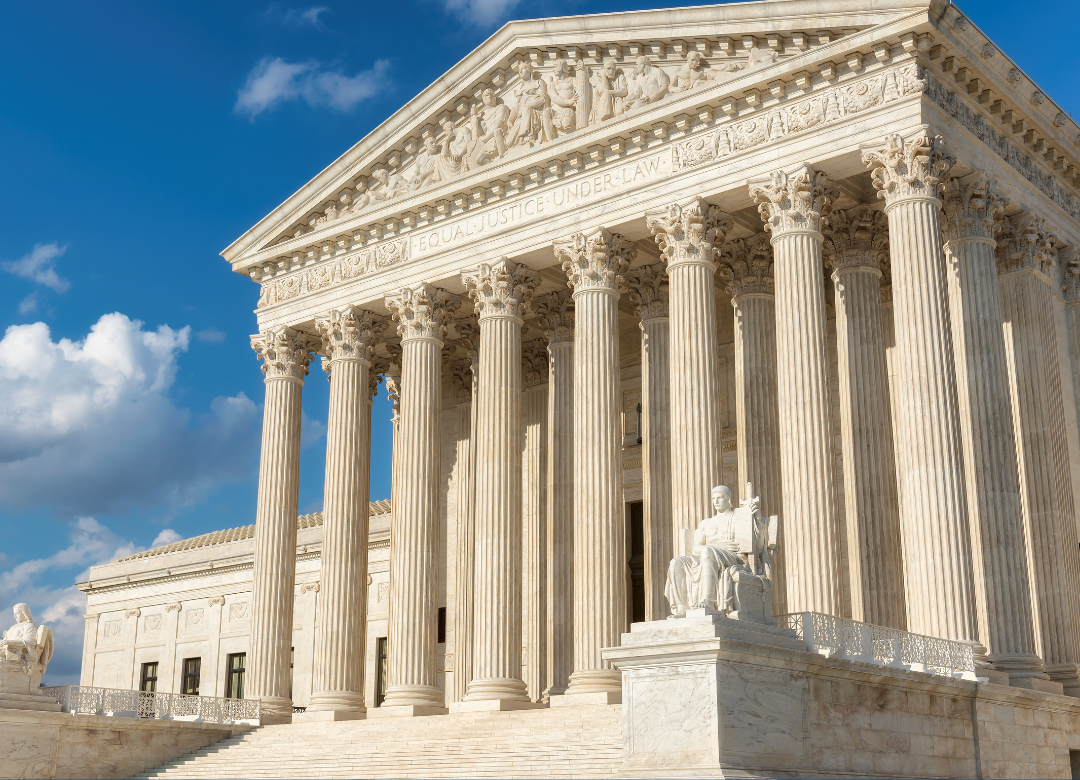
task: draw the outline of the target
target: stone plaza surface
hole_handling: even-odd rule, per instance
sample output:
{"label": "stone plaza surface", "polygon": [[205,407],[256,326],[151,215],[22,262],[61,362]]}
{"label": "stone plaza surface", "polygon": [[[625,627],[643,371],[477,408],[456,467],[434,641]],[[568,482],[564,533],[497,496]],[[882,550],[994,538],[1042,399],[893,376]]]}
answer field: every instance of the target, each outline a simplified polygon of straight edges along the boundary
{"label": "stone plaza surface", "polygon": [[[467,717],[547,719],[591,701],[624,701],[628,747],[642,731],[674,745],[686,696],[666,710],[659,692],[643,705],[629,682],[683,665],[689,691],[713,674],[716,745],[675,760],[686,771],[1068,776],[1074,697],[1080,695],[1080,558],[1075,500],[1080,490],[1080,127],[955,6],[941,0],[778,0],[509,23],[225,250],[224,259],[259,285],[254,346],[266,383],[256,522],[91,569],[82,683],[135,689],[151,663],[161,692],[180,691],[185,661],[201,661],[200,692],[224,697],[239,680],[277,732],[329,723],[336,730],[447,728]],[[816,613],[943,643],[964,658],[963,679],[828,658],[767,627],[769,616]],[[317,355],[331,380],[323,512],[297,518],[303,384]],[[391,501],[369,504],[371,399],[380,380],[394,402]],[[747,756],[756,728],[730,725],[760,704],[738,688],[751,671],[787,724],[785,760]],[[760,626],[745,644],[729,635],[678,640],[700,606]],[[627,766],[651,771],[649,752],[627,747]]]}

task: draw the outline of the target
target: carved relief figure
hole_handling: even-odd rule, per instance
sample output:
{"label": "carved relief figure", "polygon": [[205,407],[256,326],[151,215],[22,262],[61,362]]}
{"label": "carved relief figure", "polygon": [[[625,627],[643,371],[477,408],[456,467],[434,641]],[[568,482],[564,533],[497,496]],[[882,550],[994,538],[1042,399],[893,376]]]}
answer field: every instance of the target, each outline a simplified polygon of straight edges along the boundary
{"label": "carved relief figure", "polygon": [[31,690],[35,690],[53,654],[53,633],[47,626],[37,626],[26,603],[15,604],[13,610],[16,623],[3,633],[3,638],[0,642],[0,662],[20,664],[23,674],[31,678]]}
{"label": "carved relief figure", "polygon": [[652,64],[650,59],[646,56],[638,56],[626,102],[626,109],[629,110],[657,102],[668,94],[670,80],[665,72]]}
{"label": "carved relief figure", "polygon": [[470,155],[470,167],[476,168],[495,158],[501,158],[505,155],[507,148],[506,140],[510,109],[500,102],[493,89],[484,89],[482,96],[482,106],[473,105],[469,119],[473,140],[472,151]]}
{"label": "carved relief figure", "polygon": [[589,82],[596,93],[592,108],[591,121],[596,124],[621,115],[624,111],[624,100],[628,94],[628,83],[624,72],[618,67],[614,58],[608,57],[604,59],[603,68],[592,75]]}
{"label": "carved relief figure", "polygon": [[548,92],[548,96],[551,104],[551,121],[554,128],[561,133],[569,133],[576,129],[576,112],[578,101],[578,92],[575,78],[570,75],[568,63],[564,60],[557,60],[554,65]]}
{"label": "carved relief figure", "polygon": [[513,105],[508,120],[511,125],[507,135],[507,148],[520,145],[531,146],[554,139],[554,131],[547,82],[540,78],[534,78],[534,70],[528,61],[520,61],[513,66],[522,80],[513,89]]}
{"label": "carved relief figure", "polygon": [[688,91],[707,82],[716,80],[720,73],[739,71],[743,66],[736,63],[723,63],[715,67],[710,67],[703,59],[701,54],[695,50],[688,52],[685,64],[672,74],[670,93],[678,93]]}

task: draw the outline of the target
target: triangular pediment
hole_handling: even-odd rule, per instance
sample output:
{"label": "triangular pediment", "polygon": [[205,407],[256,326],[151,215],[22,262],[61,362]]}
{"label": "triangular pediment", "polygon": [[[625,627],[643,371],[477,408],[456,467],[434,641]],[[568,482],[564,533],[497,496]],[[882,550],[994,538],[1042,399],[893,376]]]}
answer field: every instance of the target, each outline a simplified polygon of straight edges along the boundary
{"label": "triangular pediment", "polygon": [[371,242],[439,213],[446,213],[515,185],[515,178],[544,175],[548,168],[585,165],[598,146],[632,142],[631,134],[661,132],[656,119],[677,110],[686,122],[733,82],[767,82],[772,69],[790,70],[792,60],[842,59],[844,39],[900,18],[927,12],[927,2],[918,0],[838,0],[826,14],[814,0],[768,0],[756,2],[670,10],[584,16],[509,23],[417,97],[363,139],[222,253],[240,271],[245,260],[278,248],[286,256],[297,246],[348,230]]}

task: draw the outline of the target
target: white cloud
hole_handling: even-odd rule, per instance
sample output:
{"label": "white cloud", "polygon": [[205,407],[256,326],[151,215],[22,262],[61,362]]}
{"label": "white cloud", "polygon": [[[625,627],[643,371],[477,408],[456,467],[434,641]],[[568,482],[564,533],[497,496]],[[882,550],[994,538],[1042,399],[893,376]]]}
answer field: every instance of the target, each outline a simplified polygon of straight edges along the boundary
{"label": "white cloud", "polygon": [[68,249],[67,245],[61,246],[54,242],[47,244],[36,244],[31,252],[16,261],[3,261],[0,265],[7,272],[22,278],[28,279],[62,293],[67,291],[71,283],[57,274],[55,268],[55,261]]}
{"label": "white cloud", "polygon": [[151,543],[150,547],[154,548],[174,543],[183,539],[181,535],[174,530],[167,528],[160,532]]}
{"label": "white cloud", "polygon": [[15,511],[33,507],[76,514],[96,514],[135,506],[178,507],[198,500],[217,484],[247,475],[257,451],[256,406],[245,394],[214,399],[209,414],[192,425],[190,410],[176,407],[166,395],[175,378],[178,355],[189,347],[190,328],[175,330],[164,325],[151,332],[119,312],[102,316],[83,341],[52,340],[48,326],[41,322],[9,327],[0,343],[0,469],[0,504]]}
{"label": "white cloud", "polygon": [[36,313],[38,309],[38,293],[35,291],[30,294],[19,303],[18,308],[18,314],[23,315],[30,313]]}
{"label": "white cloud", "polygon": [[507,20],[512,12],[519,4],[521,0],[444,0],[444,5],[447,10],[455,13],[470,22],[482,26],[491,26]]}
{"label": "white cloud", "polygon": [[322,14],[331,13],[328,6],[314,6],[286,9],[279,3],[275,2],[270,5],[264,15],[266,20],[280,24],[285,27],[295,28],[310,27],[318,29],[324,29],[320,18]]}
{"label": "white cloud", "polygon": [[195,335],[199,341],[211,343],[219,343],[224,342],[226,334],[223,332],[213,327],[212,327],[196,332]]}
{"label": "white cloud", "polygon": [[315,61],[289,63],[279,57],[267,58],[260,60],[250,72],[238,93],[234,111],[253,120],[262,113],[283,102],[301,100],[313,107],[325,107],[344,112],[352,110],[358,103],[373,96],[386,87],[385,75],[390,64],[385,60],[377,60],[371,69],[349,76],[337,71],[325,70],[322,63]]}

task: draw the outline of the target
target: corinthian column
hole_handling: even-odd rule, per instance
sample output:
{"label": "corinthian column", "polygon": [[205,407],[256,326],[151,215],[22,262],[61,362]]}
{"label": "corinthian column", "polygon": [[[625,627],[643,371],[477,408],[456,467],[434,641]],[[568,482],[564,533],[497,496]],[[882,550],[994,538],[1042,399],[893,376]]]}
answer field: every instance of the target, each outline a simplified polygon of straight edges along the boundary
{"label": "corinthian column", "polygon": [[372,313],[350,307],[315,322],[322,340],[325,367],[331,379],[323,516],[323,539],[317,621],[319,626],[309,712],[330,711],[341,713],[341,717],[361,717],[366,711],[364,700],[364,653],[356,650],[366,647],[367,595],[367,553],[369,512],[370,438],[369,373],[374,342],[382,328]]}
{"label": "corinthian column", "polygon": [[572,288],[576,315],[574,354],[575,407],[574,416],[575,472],[582,477],[574,481],[574,667],[567,694],[598,694],[604,702],[621,699],[621,674],[600,657],[600,648],[617,645],[626,623],[625,569],[626,565],[621,446],[618,314],[619,287],[636,248],[620,236],[602,229],[590,235],[576,234],[566,243],[555,245]]}
{"label": "corinthian column", "polygon": [[750,190],[772,239],[776,297],[777,372],[786,555],[787,606],[790,611],[818,611],[839,616],[842,610],[842,572],[832,453],[821,228],[832,197],[823,175],[804,166],[791,173],[776,171],[767,181],[750,183]]}
{"label": "corinthian column", "polygon": [[388,678],[384,707],[404,706],[403,714],[424,714],[443,711],[443,695],[436,685],[437,597],[438,578],[440,458],[441,444],[441,353],[446,320],[457,306],[444,292],[425,284],[414,288],[404,288],[399,295],[386,298],[386,306],[397,322],[401,345],[400,417],[395,435],[394,467],[401,472],[394,477],[390,562],[390,594],[388,640]]}
{"label": "corinthian column", "polygon": [[574,314],[570,290],[561,290],[533,301],[533,309],[538,314],[548,346],[548,453],[547,475],[548,517],[547,521],[548,547],[547,599],[549,616],[548,635],[548,687],[544,698],[565,694],[574,665],[574,482]]}
{"label": "corinthian column", "polygon": [[1066,694],[1080,696],[1080,565],[1069,463],[1051,284],[1056,252],[1056,238],[1046,227],[1045,221],[1028,211],[1003,230],[997,244],[997,262],[1019,463],[1021,497],[1024,508],[1038,647],[1050,678],[1063,684]]}
{"label": "corinthian column", "polygon": [[317,340],[301,332],[283,326],[252,337],[251,343],[261,361],[266,387],[256,522],[249,666],[247,697],[261,700],[264,715],[291,720],[292,704],[289,689],[289,669],[292,638],[297,524],[302,386]]}
{"label": "corinthian column", "polygon": [[474,535],[474,575],[473,676],[468,685],[465,701],[503,700],[528,702],[527,690],[521,674],[521,645],[522,629],[521,598],[522,512],[521,328],[523,306],[538,281],[526,268],[502,258],[491,264],[482,263],[477,271],[461,275],[477,312],[480,329],[477,392],[476,508]]}
{"label": "corinthian column", "polygon": [[631,299],[636,306],[642,337],[642,445],[644,532],[645,621],[663,620],[670,612],[664,593],[667,567],[674,556],[673,547],[670,422],[669,319],[667,274],[661,263],[635,269],[631,274]]}
{"label": "corinthian column", "polygon": [[[721,271],[726,280],[734,311],[737,450],[739,486],[753,483],[755,493],[761,497],[761,516],[782,515],[783,503],[780,448],[780,430],[777,377],[776,318],[772,249],[766,233],[723,245]],[[784,561],[784,525],[781,521],[778,531],[777,549],[774,555],[773,614],[785,614],[787,600]]]}
{"label": "corinthian column", "polygon": [[841,428],[852,618],[865,622],[901,629],[906,627],[902,553],[892,436],[891,417],[881,304],[881,267],[888,248],[887,220],[884,214],[864,205],[829,215],[830,227],[826,234],[825,250],[835,287],[835,300]]}
{"label": "corinthian column", "polygon": [[973,571],[980,636],[996,669],[1007,672],[1014,682],[1045,675],[1036,652],[1018,467],[994,248],[994,235],[1009,200],[996,193],[996,184],[979,171],[964,185],[954,178],[946,185],[943,203],[945,248],[948,271],[951,320],[956,361],[957,385],[973,555]]}
{"label": "corinthian column", "polygon": [[523,438],[522,447],[522,527],[523,531],[522,586],[522,616],[523,678],[527,684],[529,700],[540,701],[548,687],[547,636],[548,631],[547,536],[547,427],[549,362],[544,340],[536,339],[522,345],[523,390],[522,395]]}
{"label": "corinthian column", "polygon": [[[904,546],[908,631],[976,643],[978,637],[956,389],[940,219],[939,178],[953,162],[940,151],[941,138],[929,138],[924,130],[907,143],[899,136],[888,136],[883,149],[864,153],[864,162],[873,167],[873,184],[885,200],[888,219],[895,337],[898,349],[898,373],[901,465],[899,481],[902,537],[910,542]],[[977,646],[981,663],[986,663],[982,646]]]}
{"label": "corinthian column", "polygon": [[701,520],[712,515],[711,489],[722,483],[722,459],[716,312],[714,281],[716,266],[714,253],[734,224],[714,207],[696,198],[685,205],[671,204],[665,211],[647,216],[647,225],[655,237],[668,268],[670,299],[670,381],[691,382],[691,386],[670,392],[670,437],[677,445],[672,448],[672,518],[676,554],[683,554],[681,547],[682,531],[695,529]]}

